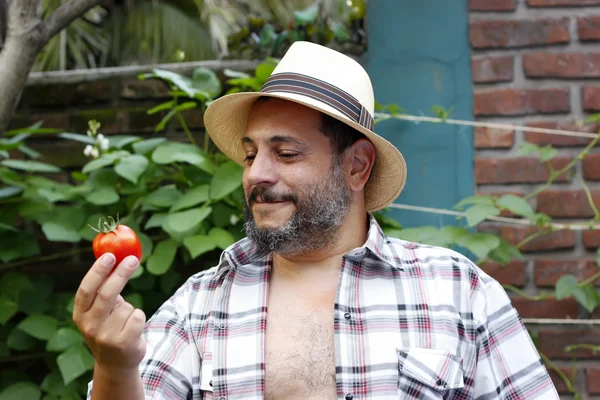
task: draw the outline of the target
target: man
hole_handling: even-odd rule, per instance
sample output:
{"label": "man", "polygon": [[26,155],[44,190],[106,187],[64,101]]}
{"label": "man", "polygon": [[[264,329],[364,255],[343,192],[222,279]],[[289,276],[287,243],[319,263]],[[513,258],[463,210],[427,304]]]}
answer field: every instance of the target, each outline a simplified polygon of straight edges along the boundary
{"label": "man", "polygon": [[114,259],[109,253],[95,263],[82,282],[76,297],[74,317],[95,357],[94,381],[90,386],[91,398],[98,399],[414,399],[558,399],[557,393],[529,337],[501,286],[466,258],[450,250],[388,238],[382,232],[371,212],[385,207],[397,197],[406,182],[406,165],[398,149],[373,132],[373,91],[368,75],[359,64],[342,54],[314,44],[299,42],[290,48],[260,93],[240,93],[222,97],[210,105],[205,114],[206,127],[215,143],[226,155],[244,165],[243,186],[246,199],[246,238],[225,250],[218,265],[190,277],[144,326],[145,316],[122,299],[119,294],[139,262],[134,258],[127,259],[109,276]]}

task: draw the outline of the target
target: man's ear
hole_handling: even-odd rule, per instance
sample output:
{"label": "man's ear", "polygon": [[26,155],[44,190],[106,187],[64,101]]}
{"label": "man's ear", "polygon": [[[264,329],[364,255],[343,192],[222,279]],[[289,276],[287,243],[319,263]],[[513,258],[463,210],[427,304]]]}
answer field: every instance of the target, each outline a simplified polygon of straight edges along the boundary
{"label": "man's ear", "polygon": [[370,176],[376,157],[374,145],[367,139],[358,139],[351,147],[347,149],[346,154],[344,158],[345,162],[345,169],[347,173],[347,178],[350,189],[357,192],[363,190],[364,187]]}

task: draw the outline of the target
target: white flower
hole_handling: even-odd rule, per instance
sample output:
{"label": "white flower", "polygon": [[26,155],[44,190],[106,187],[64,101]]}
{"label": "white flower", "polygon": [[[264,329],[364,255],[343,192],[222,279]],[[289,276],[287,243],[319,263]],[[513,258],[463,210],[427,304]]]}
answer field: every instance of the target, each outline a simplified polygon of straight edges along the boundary
{"label": "white flower", "polygon": [[232,214],[230,217],[230,221],[231,225],[236,225],[239,220],[239,219],[236,215]]}
{"label": "white flower", "polygon": [[101,150],[108,150],[109,148],[109,139],[105,138],[102,134],[99,134],[97,138],[99,145],[99,146]]}
{"label": "white flower", "polygon": [[94,147],[91,152],[92,157],[97,158],[99,157],[99,152],[98,148]]}
{"label": "white flower", "polygon": [[87,145],[84,149],[84,151],[83,152],[86,157],[88,157],[92,154],[93,148],[91,145]]}

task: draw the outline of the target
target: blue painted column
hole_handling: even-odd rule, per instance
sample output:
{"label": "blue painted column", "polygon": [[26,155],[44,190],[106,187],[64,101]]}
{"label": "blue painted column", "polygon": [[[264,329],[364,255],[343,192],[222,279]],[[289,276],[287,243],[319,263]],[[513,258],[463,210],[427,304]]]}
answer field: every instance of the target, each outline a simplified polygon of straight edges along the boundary
{"label": "blue painted column", "polygon": [[[383,104],[396,103],[409,114],[434,116],[432,106],[454,107],[450,118],[472,120],[472,95],[470,50],[468,34],[468,1],[462,0],[369,0],[367,12],[368,49],[361,62],[370,74],[374,87],[376,100]],[[444,124],[418,123],[396,120],[379,122],[374,130],[391,142],[403,153],[408,165],[408,175],[406,187],[395,202],[399,203],[440,208],[450,208],[461,199],[474,193],[473,155],[472,128]],[[411,211],[395,210],[391,213],[405,227],[454,225],[455,217]]]}

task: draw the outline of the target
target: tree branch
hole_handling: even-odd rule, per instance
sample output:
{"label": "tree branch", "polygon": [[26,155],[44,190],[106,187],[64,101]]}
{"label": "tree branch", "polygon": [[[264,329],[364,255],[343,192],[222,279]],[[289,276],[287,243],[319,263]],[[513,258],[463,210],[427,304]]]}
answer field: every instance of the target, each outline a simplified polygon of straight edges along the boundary
{"label": "tree branch", "polygon": [[8,2],[7,27],[8,27],[7,36],[19,32],[33,28],[33,27],[37,21],[37,13],[39,4],[39,0],[19,0],[17,1],[12,1]]}
{"label": "tree branch", "polygon": [[46,42],[76,19],[80,17],[91,8],[100,4],[104,0],[71,0],[63,4],[55,11],[43,22]]}
{"label": "tree branch", "polygon": [[4,42],[4,38],[6,37],[7,27],[7,14],[8,0],[0,0],[0,51],[2,47]]}

